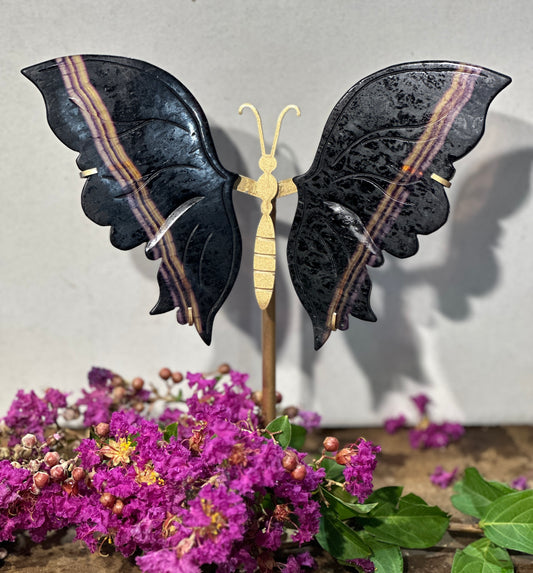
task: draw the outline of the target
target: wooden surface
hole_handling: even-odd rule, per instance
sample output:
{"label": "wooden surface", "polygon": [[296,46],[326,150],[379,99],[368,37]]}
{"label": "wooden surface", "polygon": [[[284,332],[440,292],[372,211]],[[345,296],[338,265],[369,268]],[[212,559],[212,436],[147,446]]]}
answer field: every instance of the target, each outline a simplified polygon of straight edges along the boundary
{"label": "wooden surface", "polygon": [[[468,428],[464,437],[444,450],[415,451],[410,448],[406,430],[389,437],[382,429],[358,429],[325,431],[309,440],[309,449],[320,447],[323,434],[336,434],[342,443],[352,442],[361,436],[381,445],[383,449],[375,475],[375,486],[403,485],[405,493],[414,492],[432,505],[437,505],[451,514],[453,523],[475,523],[471,519],[455,510],[450,501],[451,488],[442,489],[430,483],[429,477],[436,465],[441,465],[448,471],[456,467],[461,471],[470,466],[475,466],[486,479],[508,482],[523,474],[533,483],[533,427],[525,426],[487,428]],[[109,557],[92,556],[81,543],[70,543],[67,537],[53,536],[45,543],[37,546],[27,542],[8,546],[9,554],[0,568],[1,572],[49,573],[70,573],[74,570],[113,573],[130,573],[140,571],[133,563],[115,554]],[[447,534],[438,546],[429,550],[405,551],[405,573],[450,573],[455,550],[475,540],[475,536],[454,534]],[[321,573],[334,573],[353,570],[339,566],[327,557],[314,550]],[[516,573],[533,573],[533,557],[512,553]]]}

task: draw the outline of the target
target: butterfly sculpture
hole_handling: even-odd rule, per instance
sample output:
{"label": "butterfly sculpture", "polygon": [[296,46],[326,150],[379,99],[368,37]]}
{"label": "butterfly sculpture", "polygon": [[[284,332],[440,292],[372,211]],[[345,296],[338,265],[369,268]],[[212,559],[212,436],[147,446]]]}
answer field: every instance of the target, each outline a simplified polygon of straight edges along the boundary
{"label": "butterfly sculpture", "polygon": [[450,208],[445,192],[454,174],[453,162],[466,155],[481,140],[489,103],[510,82],[510,78],[482,67],[450,62],[415,62],[389,67],[358,82],[338,101],[327,122],[313,163],[307,173],[279,183],[272,174],[276,166],[275,153],[281,115],[270,154],[265,151],[260,118],[253,106],[246,104],[256,114],[262,146],[261,175],[257,182],[226,170],[219,161],[203,111],[189,91],[176,78],[146,62],[120,57],[88,55],[62,57],[24,69],[22,73],[35,83],[44,96],[50,127],[62,142],[79,153],[77,163],[86,182],[82,194],[82,206],[87,216],[99,225],[111,226],[111,244],[120,249],[129,249],[144,243],[147,257],[161,260],[157,277],[161,295],[151,314],[176,309],[178,322],[193,324],[206,344],[211,342],[213,320],[234,285],[241,259],[241,240],[232,200],[234,188],[262,198],[262,215],[256,240],[254,282],[260,307],[267,307],[275,276],[275,243],[271,212],[273,199],[297,191],[298,205],[288,240],[287,257],[293,285],[312,322],[316,349],[323,345],[332,330],[348,328],[349,315],[365,320],[376,321],[369,302],[371,284],[366,267],[382,265],[384,251],[399,258],[413,255],[418,249],[417,234],[429,234],[445,223]]}

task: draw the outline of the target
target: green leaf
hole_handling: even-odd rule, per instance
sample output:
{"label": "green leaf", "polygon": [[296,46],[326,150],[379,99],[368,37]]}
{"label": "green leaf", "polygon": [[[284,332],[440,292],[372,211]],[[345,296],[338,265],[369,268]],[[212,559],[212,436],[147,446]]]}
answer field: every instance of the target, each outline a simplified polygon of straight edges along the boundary
{"label": "green leaf", "polygon": [[403,486],[389,486],[387,487],[383,487],[376,490],[366,499],[366,503],[377,503],[378,505],[373,515],[378,515],[383,512],[386,514],[398,505],[403,490]]}
{"label": "green leaf", "polygon": [[374,564],[376,572],[393,573],[403,573],[404,566],[402,553],[399,546],[381,542],[376,539],[371,535],[363,531],[359,532],[359,533],[362,540],[368,545],[372,552],[370,559]]}
{"label": "green leaf", "polygon": [[463,479],[454,486],[454,490],[458,493],[450,498],[455,508],[464,513],[479,518],[483,517],[489,505],[501,496],[516,491],[502,483],[486,481],[480,474],[476,468],[470,467],[465,470]]}
{"label": "green leaf", "polygon": [[164,441],[169,442],[171,437],[177,437],[178,431],[178,423],[174,422],[165,427],[165,428],[163,432]]}
{"label": "green leaf", "polygon": [[265,429],[267,433],[271,434],[277,443],[284,449],[288,447],[291,441],[292,431],[291,424],[287,415],[285,415],[277,418],[270,422]]}
{"label": "green leaf", "polygon": [[316,539],[323,549],[330,553],[336,559],[342,561],[359,558],[368,558],[371,552],[370,548],[365,544],[356,532],[344,523],[331,511],[325,505],[321,505],[321,516],[319,533],[316,535]]}
{"label": "green leaf", "polygon": [[326,470],[326,478],[335,481],[340,482],[344,482],[344,474],[343,476],[344,467],[333,460],[332,459],[324,458],[321,462],[320,466]]}
{"label": "green leaf", "polygon": [[484,517],[479,524],[483,529],[486,536],[496,544],[506,548],[533,554],[533,489],[503,495],[488,506]]}
{"label": "green leaf", "polygon": [[322,486],[319,489],[329,505],[329,508],[336,513],[337,517],[342,520],[345,520],[358,515],[367,513],[376,507],[377,504],[359,504],[358,499],[345,491],[342,487],[334,486],[328,489]]}
{"label": "green leaf", "polygon": [[290,441],[289,446],[299,451],[302,451],[304,446],[305,440],[307,435],[307,431],[304,427],[291,423],[291,437]]}
{"label": "green leaf", "polygon": [[493,544],[488,538],[482,538],[467,546],[464,550],[458,550],[454,557],[451,573],[514,573],[514,567],[509,555],[506,550]]}
{"label": "green leaf", "polygon": [[[359,516],[359,521],[367,532],[373,535],[380,541],[399,545],[408,548],[427,548],[438,543],[446,531],[449,521],[448,515],[436,506],[429,506],[419,497],[413,494],[409,494],[399,499],[397,508],[391,504],[392,492],[382,492],[390,495],[384,498],[387,500],[369,514],[369,519],[364,516]],[[376,501],[370,497],[366,501]]]}

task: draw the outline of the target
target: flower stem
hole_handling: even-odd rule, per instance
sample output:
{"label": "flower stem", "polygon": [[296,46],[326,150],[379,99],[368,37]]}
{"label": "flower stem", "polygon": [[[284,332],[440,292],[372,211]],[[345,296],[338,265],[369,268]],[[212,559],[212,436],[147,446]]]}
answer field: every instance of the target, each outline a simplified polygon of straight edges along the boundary
{"label": "flower stem", "polygon": [[469,534],[482,535],[484,530],[476,524],[451,523],[450,523],[448,527],[448,531],[454,533],[464,533]]}

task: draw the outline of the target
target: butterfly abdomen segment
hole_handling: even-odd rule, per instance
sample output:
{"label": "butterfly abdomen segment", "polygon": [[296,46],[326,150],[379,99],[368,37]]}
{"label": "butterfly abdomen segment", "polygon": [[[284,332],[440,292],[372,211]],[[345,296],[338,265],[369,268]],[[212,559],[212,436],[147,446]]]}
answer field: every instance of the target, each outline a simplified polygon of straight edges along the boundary
{"label": "butterfly abdomen segment", "polygon": [[254,251],[254,261],[253,265],[254,285],[256,297],[259,307],[263,310],[267,308],[271,298],[275,281],[276,257],[275,232],[273,222],[271,218],[263,215],[259,224],[256,236]]}
{"label": "butterfly abdomen segment", "polygon": [[271,172],[276,166],[276,158],[269,156],[262,156],[259,162],[260,167],[265,170],[257,182],[257,191],[263,200],[261,206],[262,216],[257,229],[254,251],[254,286],[256,297],[259,306],[263,311],[267,308],[272,296],[275,281],[276,259],[275,230],[274,223],[271,215],[273,207],[272,202],[277,194],[279,184]]}

